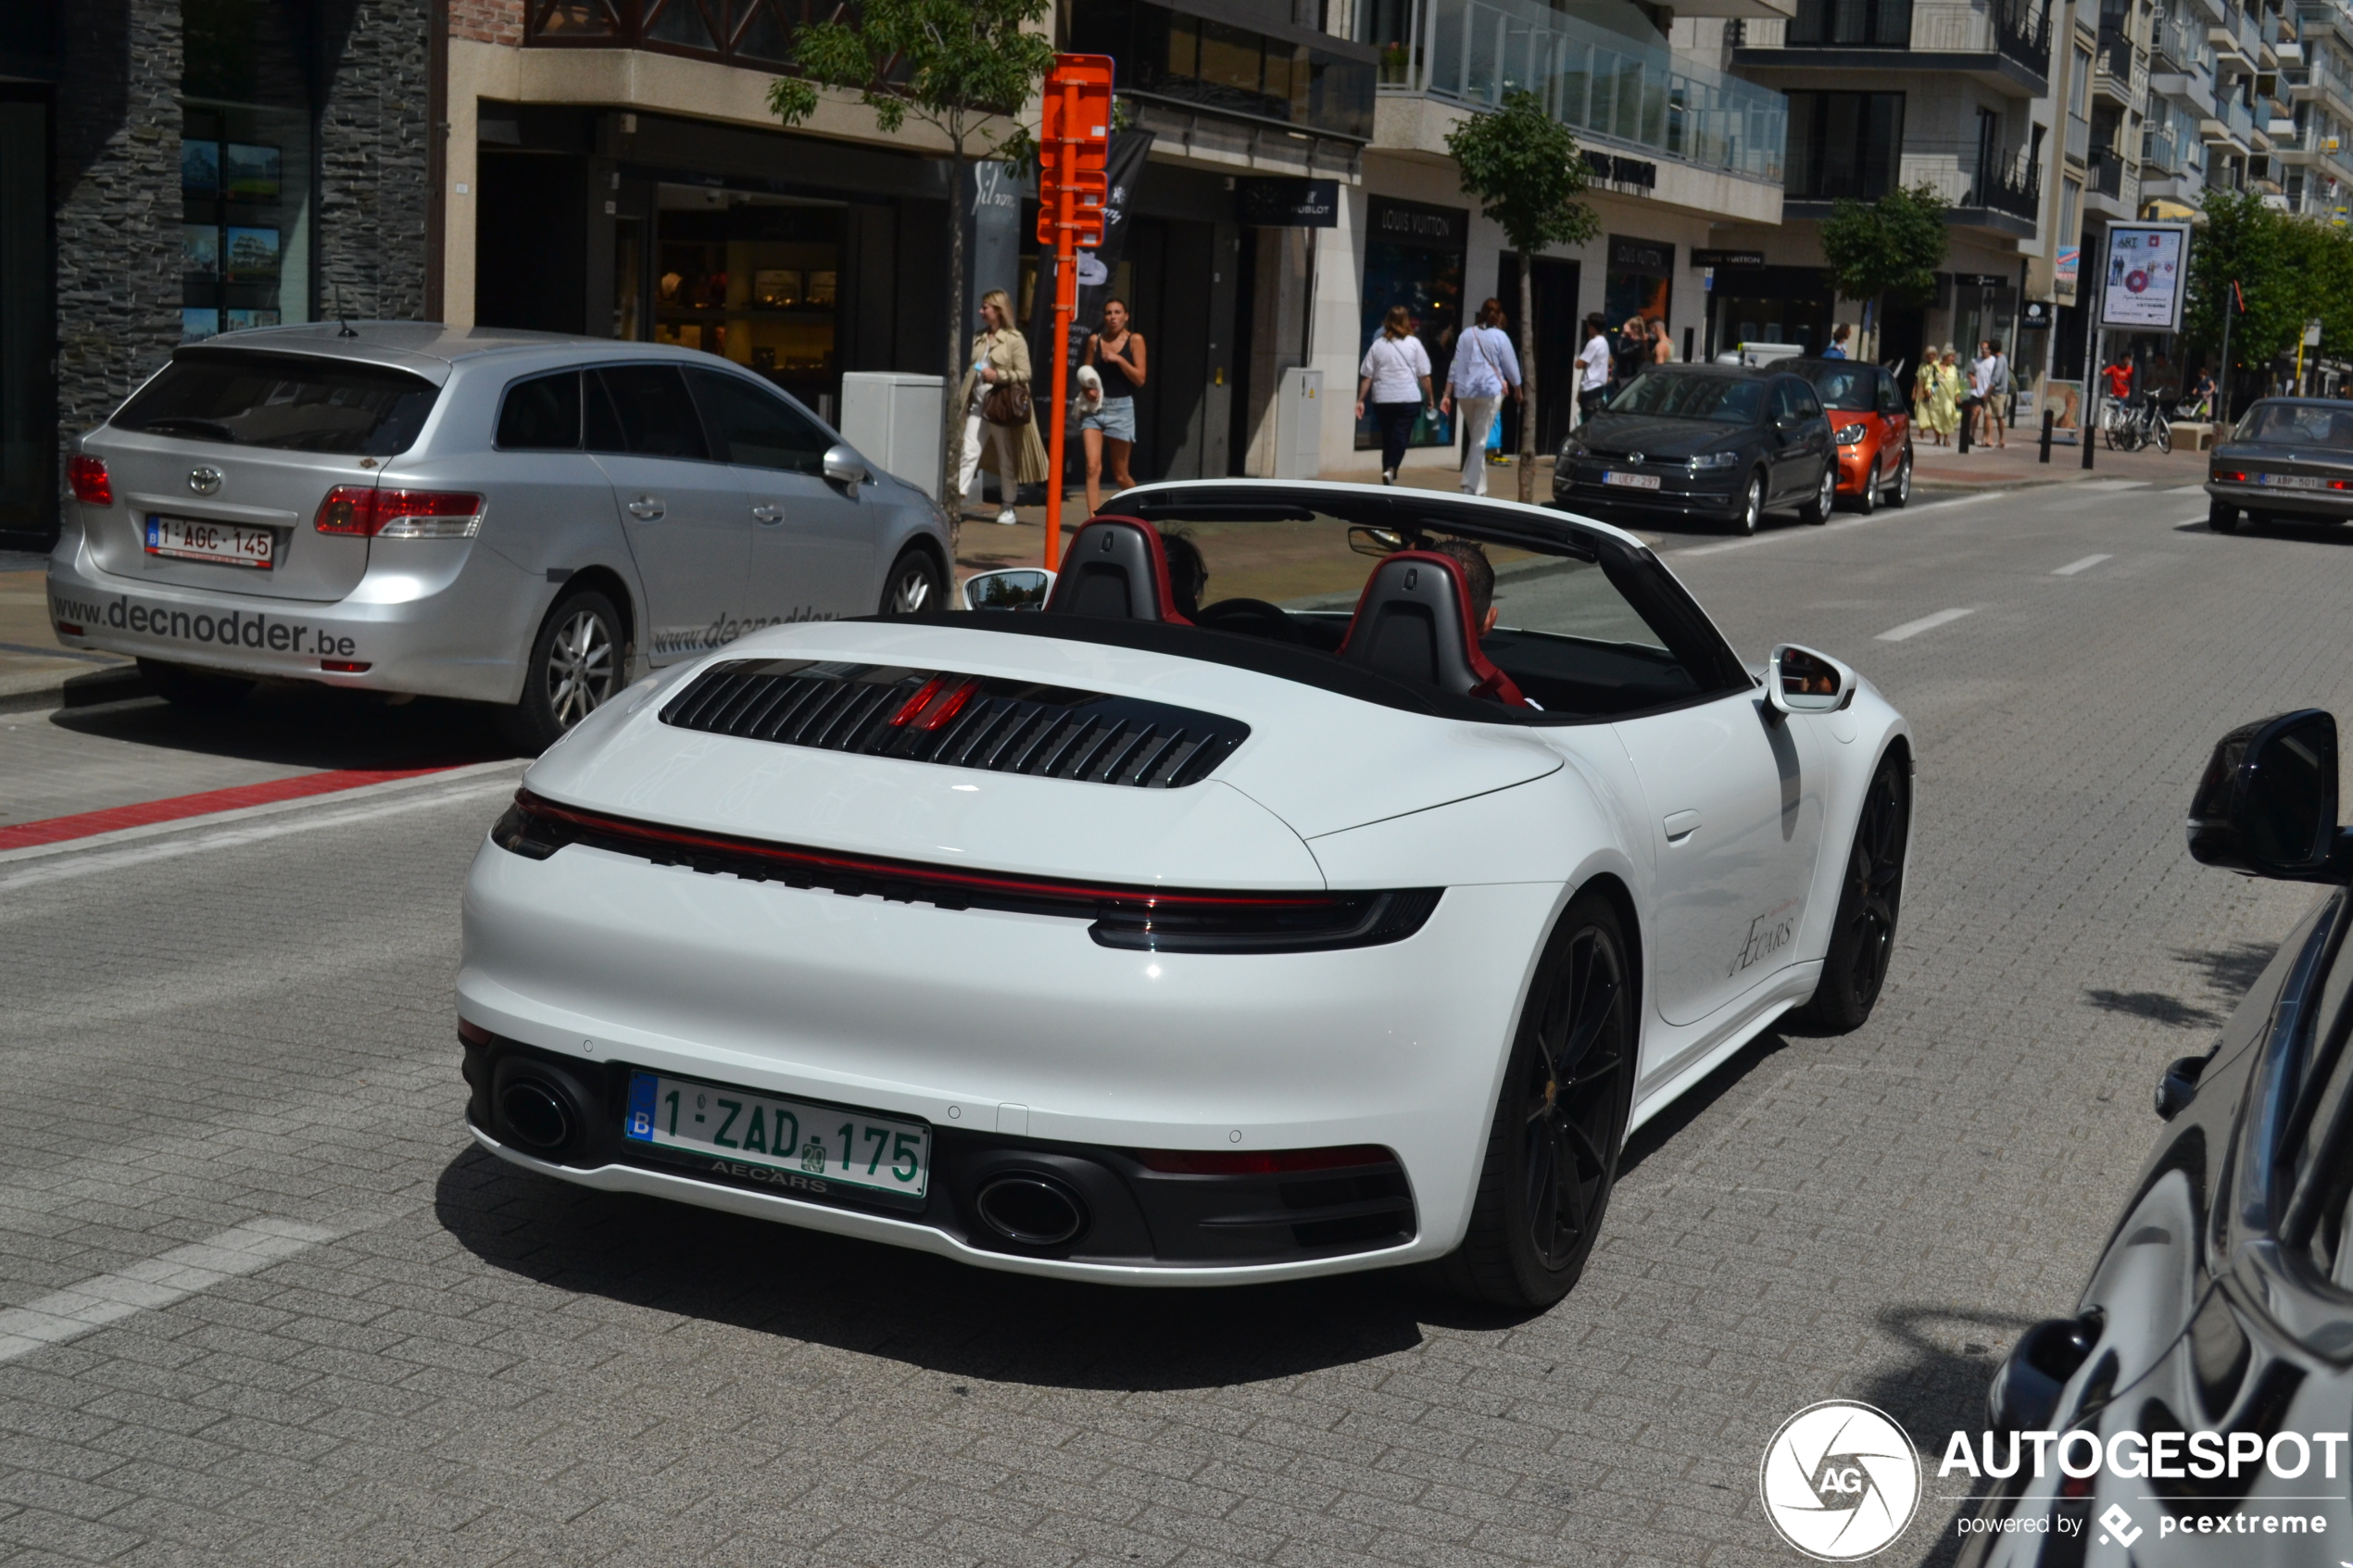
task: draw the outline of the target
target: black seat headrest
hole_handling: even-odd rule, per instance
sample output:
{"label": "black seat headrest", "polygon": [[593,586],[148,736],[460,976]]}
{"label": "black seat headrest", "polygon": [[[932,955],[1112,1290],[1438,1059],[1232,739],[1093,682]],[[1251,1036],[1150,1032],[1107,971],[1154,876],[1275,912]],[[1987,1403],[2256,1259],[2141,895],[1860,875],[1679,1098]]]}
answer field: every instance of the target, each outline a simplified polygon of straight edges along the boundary
{"label": "black seat headrest", "polygon": [[1513,706],[1525,706],[1525,699],[1513,682],[1486,658],[1478,644],[1468,592],[1458,563],[1441,553],[1408,549],[1388,556],[1369,577],[1341,647],[1340,655],[1396,678],[1461,695],[1489,698]]}
{"label": "black seat headrest", "polygon": [[1190,624],[1175,608],[1164,541],[1151,523],[1135,518],[1097,516],[1074,533],[1043,612]]}

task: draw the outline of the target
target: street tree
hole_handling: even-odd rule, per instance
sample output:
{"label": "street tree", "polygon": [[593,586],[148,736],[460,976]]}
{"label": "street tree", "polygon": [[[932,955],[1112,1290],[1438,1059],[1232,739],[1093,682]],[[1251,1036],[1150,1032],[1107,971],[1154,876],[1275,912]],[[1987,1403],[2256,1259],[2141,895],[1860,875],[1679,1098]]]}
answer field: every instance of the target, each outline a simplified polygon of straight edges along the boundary
{"label": "street tree", "polygon": [[1820,227],[1820,242],[1834,290],[1840,296],[1863,303],[1867,310],[1882,298],[1907,305],[1926,305],[1935,297],[1937,270],[1948,251],[1947,201],[1932,185],[1923,182],[1914,187],[1894,189],[1870,205],[1842,197]]}
{"label": "street tree", "polygon": [[2204,221],[2192,238],[2183,333],[2192,345],[2218,355],[2223,340],[2224,311],[2235,282],[2240,311],[2230,319],[2230,374],[2260,373],[2277,358],[2291,354],[2308,320],[2321,320],[2323,345],[2353,344],[2353,236],[2269,207],[2258,193],[2208,193],[2203,208]]}
{"label": "street tree", "polygon": [[1501,229],[1520,257],[1517,319],[1523,400],[1518,458],[1518,498],[1523,504],[1534,500],[1534,463],[1539,395],[1532,281],[1534,257],[1552,245],[1584,244],[1598,234],[1598,220],[1580,197],[1588,183],[1587,169],[1574,134],[1547,112],[1541,99],[1529,90],[1507,91],[1496,111],[1474,114],[1446,136],[1446,145],[1461,170],[1461,187]]}
{"label": "street tree", "polygon": [[882,133],[896,136],[910,119],[934,129],[948,143],[951,174],[948,209],[949,301],[938,494],[947,500],[964,418],[954,398],[966,327],[964,217],[973,164],[993,157],[1025,156],[1032,143],[1017,118],[1053,63],[1053,44],[1038,25],[1048,14],[1051,0],[864,0],[798,31],[790,61],[796,74],[772,82],[769,107],[786,125],[799,125],[817,112],[823,88],[849,94],[872,112]]}

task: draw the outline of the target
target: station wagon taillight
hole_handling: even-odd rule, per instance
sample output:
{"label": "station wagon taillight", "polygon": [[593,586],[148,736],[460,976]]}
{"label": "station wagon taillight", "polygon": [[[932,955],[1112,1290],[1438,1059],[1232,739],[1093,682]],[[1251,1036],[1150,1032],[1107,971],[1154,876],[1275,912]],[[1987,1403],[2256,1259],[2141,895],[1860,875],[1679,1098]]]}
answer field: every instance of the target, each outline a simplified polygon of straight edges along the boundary
{"label": "station wagon taillight", "polygon": [[96,506],[110,506],[113,499],[109,476],[104,458],[85,454],[74,454],[69,459],[69,474],[71,490],[78,502]]}
{"label": "station wagon taillight", "polygon": [[469,538],[479,533],[484,498],[472,494],[427,492],[359,485],[338,485],[329,492],[319,511],[314,525],[319,533],[373,538]]}

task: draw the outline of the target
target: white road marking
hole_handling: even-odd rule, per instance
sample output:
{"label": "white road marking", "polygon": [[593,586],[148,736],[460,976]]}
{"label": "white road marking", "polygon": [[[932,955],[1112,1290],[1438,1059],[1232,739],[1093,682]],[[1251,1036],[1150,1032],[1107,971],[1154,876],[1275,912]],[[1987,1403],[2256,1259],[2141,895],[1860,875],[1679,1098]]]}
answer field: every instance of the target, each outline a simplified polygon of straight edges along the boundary
{"label": "white road marking", "polygon": [[452,768],[403,779],[397,779],[322,795],[308,796],[80,836],[52,843],[0,852],[0,865],[27,859],[46,858],[328,805],[372,799],[422,788],[434,788],[494,773],[519,777],[528,759],[505,759]]}
{"label": "white road marking", "polygon": [[117,1272],[95,1275],[16,1309],[0,1311],[0,1362],[64,1342],[145,1310],[167,1306],[229,1278],[250,1273],[333,1238],[341,1233],[321,1227],[275,1218],[252,1221]]}
{"label": "white road marking", "polygon": [[2114,558],[2112,554],[2093,554],[2055,570],[2051,575],[2071,576],[2083,571],[2092,567]]}
{"label": "white road marking", "polygon": [[1853,529],[1898,521],[1906,516],[2002,498],[2009,493],[1995,491],[1930,502],[1915,501],[1908,509],[1884,508],[1870,517],[1857,517],[1824,525],[1779,530],[1720,543],[1669,551],[1675,557],[1700,557],[1787,540],[1812,538]]}
{"label": "white road marking", "polygon": [[1906,623],[1878,634],[1875,640],[1899,642],[1958,620],[1975,612],[1975,607],[1947,608]]}
{"label": "white road marking", "polygon": [[511,780],[502,778],[475,783],[466,787],[415,793],[362,806],[283,818],[273,817],[253,824],[157,840],[58,859],[0,876],[0,891],[76,878],[213,850],[242,847],[296,834],[356,823],[458,801],[502,796],[511,790]]}

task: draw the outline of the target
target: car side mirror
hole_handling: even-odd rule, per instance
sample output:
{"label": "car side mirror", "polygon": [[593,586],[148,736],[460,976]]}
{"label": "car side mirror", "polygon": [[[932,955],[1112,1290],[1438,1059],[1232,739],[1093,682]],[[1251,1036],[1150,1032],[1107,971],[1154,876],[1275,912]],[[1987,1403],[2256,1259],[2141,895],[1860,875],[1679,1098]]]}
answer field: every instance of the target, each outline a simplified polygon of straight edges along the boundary
{"label": "car side mirror", "polygon": [[1857,679],[1850,669],[1828,656],[1795,645],[1780,645],[1772,650],[1767,672],[1767,699],[1772,709],[1782,714],[1822,713],[1841,711],[1853,704]]}
{"label": "car side mirror", "polygon": [[837,444],[826,449],[822,461],[823,476],[827,482],[847,486],[855,486],[871,478],[871,470],[862,457],[853,448],[846,444]]}
{"label": "car side mirror", "polygon": [[967,610],[1031,611],[1042,610],[1055,579],[1055,573],[1042,569],[1016,568],[980,572],[965,580],[962,591],[963,607]]}
{"label": "car side mirror", "polygon": [[2309,708],[2246,725],[2226,734],[2216,746],[2192,802],[2185,824],[2189,851],[2197,861],[2271,879],[2342,883],[2353,878],[2353,848],[2338,826],[2338,756],[2335,721],[2328,711]]}

